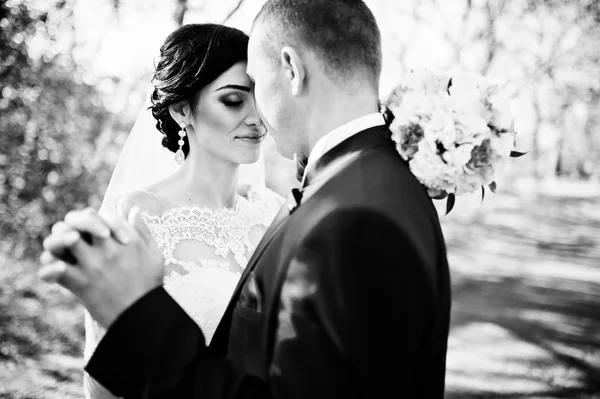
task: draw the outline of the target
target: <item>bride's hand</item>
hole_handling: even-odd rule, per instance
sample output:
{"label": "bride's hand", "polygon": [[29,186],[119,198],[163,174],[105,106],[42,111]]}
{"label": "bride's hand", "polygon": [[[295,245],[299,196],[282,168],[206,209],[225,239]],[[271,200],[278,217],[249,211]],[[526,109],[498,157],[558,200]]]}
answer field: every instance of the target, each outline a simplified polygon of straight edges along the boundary
{"label": "bride's hand", "polygon": [[[101,217],[94,211],[73,211],[61,222],[54,226],[51,234],[44,242],[45,251],[40,260],[43,265],[38,274],[45,281],[56,282],[71,291],[82,303],[99,323],[106,328],[114,321],[119,314],[152,289],[161,285],[164,272],[164,260],[149,231],[141,218],[139,208],[133,207],[127,221],[115,212],[108,212]],[[71,259],[65,259],[65,254],[71,254]]]}
{"label": "bride's hand", "polygon": [[[83,211],[72,211],[66,214],[64,221],[59,221],[52,226],[51,235],[46,238],[43,245],[46,250],[41,256],[41,262],[46,266],[39,272],[40,276],[44,281],[53,283],[57,282],[64,272],[65,265],[62,263],[77,265],[77,260],[69,249],[78,239],[84,239],[88,244],[92,244],[94,241],[107,238],[112,234],[119,243],[124,244],[127,237],[126,230],[121,226],[116,226],[113,232],[110,227],[92,208],[88,208]],[[116,208],[122,217],[127,218],[127,214],[123,213],[123,209]],[[48,252],[48,248],[52,248],[52,252]]]}

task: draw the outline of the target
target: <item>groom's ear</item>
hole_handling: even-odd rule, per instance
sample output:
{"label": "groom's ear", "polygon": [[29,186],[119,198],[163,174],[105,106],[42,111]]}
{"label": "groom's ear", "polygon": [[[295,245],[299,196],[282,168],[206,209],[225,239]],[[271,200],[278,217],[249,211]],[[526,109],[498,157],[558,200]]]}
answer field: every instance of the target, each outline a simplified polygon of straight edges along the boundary
{"label": "groom's ear", "polygon": [[285,79],[289,83],[292,95],[297,96],[301,94],[305,86],[305,76],[306,70],[303,61],[296,50],[294,48],[286,46],[281,51],[281,62],[284,72]]}
{"label": "groom's ear", "polygon": [[169,112],[171,116],[178,124],[182,122],[189,125],[190,107],[182,101],[178,103],[174,104],[169,107]]}

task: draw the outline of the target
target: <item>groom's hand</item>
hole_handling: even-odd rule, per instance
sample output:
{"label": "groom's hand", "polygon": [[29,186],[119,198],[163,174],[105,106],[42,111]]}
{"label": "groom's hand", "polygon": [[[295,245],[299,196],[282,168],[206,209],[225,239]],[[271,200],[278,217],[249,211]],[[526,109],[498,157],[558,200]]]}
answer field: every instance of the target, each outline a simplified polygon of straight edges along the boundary
{"label": "groom's hand", "polygon": [[45,281],[56,282],[71,291],[82,303],[99,323],[106,328],[127,308],[152,289],[162,284],[164,272],[164,260],[149,231],[141,218],[139,208],[133,207],[129,213],[127,220],[115,212],[108,212],[100,216],[94,210],[72,211],[66,216],[64,222],[60,222],[53,226],[52,233],[44,242],[45,251],[40,259],[43,266],[37,274]]}

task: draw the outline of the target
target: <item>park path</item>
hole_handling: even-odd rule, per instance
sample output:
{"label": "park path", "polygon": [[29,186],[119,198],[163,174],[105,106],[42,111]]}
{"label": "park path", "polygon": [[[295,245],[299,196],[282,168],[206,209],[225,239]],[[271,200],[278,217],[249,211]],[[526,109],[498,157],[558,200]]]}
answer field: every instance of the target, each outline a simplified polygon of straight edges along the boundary
{"label": "park path", "polygon": [[566,189],[533,196],[504,194],[486,197],[481,211],[466,216],[460,214],[441,219],[448,244],[453,279],[453,310],[448,355],[447,398],[600,398],[600,195],[596,190],[586,195]]}
{"label": "park path", "polygon": [[[568,187],[541,195],[499,193],[488,196],[480,209],[479,200],[461,198],[455,212],[441,219],[447,242],[453,282],[453,307],[448,356],[447,395],[448,399],[519,398],[564,398],[587,399],[600,397],[600,191],[584,194]],[[17,262],[0,257],[0,399],[81,399],[81,348],[83,344],[82,310],[65,291],[38,283],[33,274],[35,263]]]}

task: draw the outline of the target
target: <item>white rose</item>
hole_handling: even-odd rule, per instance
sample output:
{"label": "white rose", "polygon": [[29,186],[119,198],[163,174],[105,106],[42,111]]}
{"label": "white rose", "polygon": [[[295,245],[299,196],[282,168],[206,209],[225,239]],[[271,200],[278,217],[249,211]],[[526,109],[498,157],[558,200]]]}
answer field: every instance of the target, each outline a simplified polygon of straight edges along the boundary
{"label": "white rose", "polygon": [[475,90],[481,93],[487,92],[488,87],[490,87],[485,77],[477,73],[471,71],[459,70],[454,70],[447,73],[452,79],[452,84],[449,90],[451,95],[455,92],[466,91],[470,91]]}
{"label": "white rose", "polygon": [[451,74],[452,78],[452,84],[449,89],[449,93],[454,105],[455,109],[465,112],[474,112],[479,114],[484,117],[486,110],[483,104],[483,100],[487,95],[489,85],[483,76],[472,72],[464,71],[457,71]]}
{"label": "white rose", "polygon": [[403,117],[408,120],[415,117],[415,116],[429,119],[430,116],[435,108],[435,96],[425,94],[421,92],[409,92],[404,95],[401,101],[397,112]]}
{"label": "white rose", "polygon": [[515,136],[514,132],[507,132],[505,133],[494,134],[490,137],[491,145],[492,149],[498,154],[505,157],[509,157],[511,152],[514,148],[514,144]]}
{"label": "white rose", "polygon": [[474,192],[480,189],[483,185],[477,176],[473,175],[476,177],[473,179],[459,178],[457,184],[455,195],[459,196],[465,194]]}
{"label": "white rose", "polygon": [[464,167],[470,160],[472,151],[475,146],[472,144],[463,144],[455,147],[446,151],[442,156],[445,162],[449,165],[460,168]]}
{"label": "white rose", "polygon": [[438,106],[433,112],[429,121],[424,124],[424,128],[425,136],[431,141],[440,141],[446,149],[453,148],[457,138],[457,133],[454,127],[454,118],[449,114],[445,108]]}
{"label": "white rose", "polygon": [[460,195],[478,190],[482,186],[488,186],[494,179],[496,173],[503,164],[502,157],[495,153],[491,147],[491,140],[485,140],[483,143],[472,151],[470,160],[462,169],[458,176],[457,183],[456,195]]}
{"label": "white rose", "polygon": [[437,148],[436,143],[429,140],[420,140],[417,152],[409,164],[411,171],[422,184],[427,187],[429,192],[438,192],[442,191],[448,193],[453,193],[456,188],[456,182],[459,169],[445,163],[437,153]]}
{"label": "white rose", "polygon": [[485,120],[480,116],[474,113],[454,113],[455,128],[458,133],[457,138],[457,142],[462,143],[468,143],[476,145],[480,145],[483,140],[491,136],[491,132]]}
{"label": "white rose", "polygon": [[410,160],[418,149],[418,143],[423,137],[423,131],[419,124],[415,123],[406,123],[398,121],[395,118],[390,127],[392,134],[391,138],[396,144],[396,148],[398,152],[404,160]]}
{"label": "white rose", "polygon": [[456,195],[460,195],[473,192],[480,189],[483,186],[490,184],[493,179],[494,173],[494,168],[490,165],[481,165],[476,171],[465,167],[457,180]]}
{"label": "white rose", "polygon": [[478,190],[480,190],[482,186],[485,187],[492,183],[495,179],[498,173],[504,167],[504,162],[502,158],[498,156],[493,156],[488,163],[479,166],[476,170],[474,170],[467,168],[463,168],[463,173],[457,180],[457,186],[456,195],[460,195]]}
{"label": "white rose", "polygon": [[443,75],[438,75],[426,70],[422,70],[420,71],[412,72],[408,77],[404,85],[410,90],[412,90],[426,94],[437,94],[446,90],[449,78]]}

